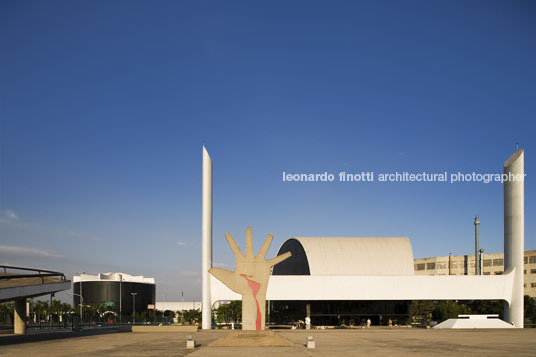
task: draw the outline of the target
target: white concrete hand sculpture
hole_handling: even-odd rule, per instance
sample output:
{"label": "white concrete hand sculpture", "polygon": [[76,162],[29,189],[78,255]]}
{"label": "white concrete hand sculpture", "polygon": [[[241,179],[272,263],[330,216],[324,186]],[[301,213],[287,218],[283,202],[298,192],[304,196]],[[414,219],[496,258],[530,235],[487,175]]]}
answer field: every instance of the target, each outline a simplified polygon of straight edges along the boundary
{"label": "white concrete hand sculpture", "polygon": [[265,257],[273,239],[273,235],[269,234],[255,257],[253,249],[252,231],[251,227],[246,227],[246,255],[243,254],[230,233],[225,234],[226,238],[236,258],[236,263],[235,272],[219,268],[212,268],[208,270],[212,275],[221,281],[231,290],[242,295],[242,330],[265,330],[265,305],[268,282],[272,267],[290,257],[292,253],[288,252],[266,261]]}

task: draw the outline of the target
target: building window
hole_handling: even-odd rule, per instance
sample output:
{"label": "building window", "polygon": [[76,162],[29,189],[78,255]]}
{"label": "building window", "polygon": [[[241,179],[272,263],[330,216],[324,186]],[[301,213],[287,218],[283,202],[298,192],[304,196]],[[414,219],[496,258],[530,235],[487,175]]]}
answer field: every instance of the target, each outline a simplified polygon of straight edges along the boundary
{"label": "building window", "polygon": [[497,271],[496,270],[495,275],[501,275],[504,273],[501,271]]}
{"label": "building window", "polygon": [[525,268],[524,270],[524,274],[527,274],[527,270]]}
{"label": "building window", "polygon": [[490,275],[490,272],[484,272],[483,275]]}
{"label": "building window", "polygon": [[427,263],[426,266],[426,270],[435,270],[435,262],[430,262],[432,263]]}
{"label": "building window", "polygon": [[527,264],[528,262],[528,256],[525,256],[524,259],[524,264]]}
{"label": "building window", "polygon": [[532,274],[536,274],[536,269],[531,269],[530,273]]}
{"label": "building window", "polygon": [[493,259],[493,266],[503,266],[504,262],[503,264],[503,259]]}
{"label": "building window", "polygon": [[484,268],[485,267],[489,267],[492,266],[492,260],[490,259],[485,259],[483,263]]}
{"label": "building window", "polygon": [[415,264],[417,272],[418,271],[426,270],[425,269],[425,263],[421,263],[419,264]]}
{"label": "building window", "polygon": [[531,287],[534,288],[536,287],[536,283],[531,283]]}
{"label": "building window", "polygon": [[531,264],[536,263],[536,256],[530,256],[529,259],[529,263]]}
{"label": "building window", "polygon": [[437,268],[438,269],[447,269],[447,263],[445,262],[439,262],[436,264]]}

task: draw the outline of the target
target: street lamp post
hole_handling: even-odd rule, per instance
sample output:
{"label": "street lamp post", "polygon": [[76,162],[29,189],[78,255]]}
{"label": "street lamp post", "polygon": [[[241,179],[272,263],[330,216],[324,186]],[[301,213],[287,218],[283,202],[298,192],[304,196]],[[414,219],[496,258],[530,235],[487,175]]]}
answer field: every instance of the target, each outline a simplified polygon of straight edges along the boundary
{"label": "street lamp post", "polygon": [[135,296],[138,294],[136,293],[131,293],[131,294],[133,297],[133,325],[135,322],[135,311],[136,313],[135,304]]}
{"label": "street lamp post", "polygon": [[[79,296],[80,300],[81,307],[82,306],[84,305],[84,301],[82,296],[80,294],[72,293],[73,296]],[[73,319],[74,317],[74,315],[72,317]],[[74,312],[73,310],[73,314],[75,313]]]}
{"label": "street lamp post", "polygon": [[480,271],[479,254],[479,226],[480,222],[478,216],[476,216],[474,220],[475,230],[475,275],[481,275]]}
{"label": "street lamp post", "polygon": [[483,257],[484,249],[480,249],[479,252],[479,265],[480,263],[479,272],[481,276],[483,274],[482,270],[483,272]]}
{"label": "street lamp post", "polygon": [[[82,274],[85,274],[85,272],[78,272],[76,273],[80,275],[79,288],[80,292],[79,297],[80,295],[80,315],[81,325],[83,325],[83,307],[82,288]],[[73,295],[75,295],[74,293]]]}
{"label": "street lamp post", "polygon": [[122,274],[119,274],[120,283],[119,288],[119,322],[121,325],[122,305]]}

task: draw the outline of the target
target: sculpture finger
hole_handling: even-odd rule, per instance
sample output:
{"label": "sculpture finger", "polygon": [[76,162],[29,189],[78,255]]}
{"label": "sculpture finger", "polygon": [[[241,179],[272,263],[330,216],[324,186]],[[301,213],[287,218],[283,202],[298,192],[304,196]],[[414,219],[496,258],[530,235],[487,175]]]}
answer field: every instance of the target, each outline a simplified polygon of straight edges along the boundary
{"label": "sculpture finger", "polygon": [[253,257],[254,255],[253,247],[252,232],[252,228],[253,227],[249,226],[247,227],[246,228],[246,257]]}
{"label": "sculpture finger", "polygon": [[284,252],[286,253],[277,256],[269,260],[268,261],[269,265],[272,266],[273,266],[287,259],[292,256],[291,252]]}
{"label": "sculpture finger", "polygon": [[237,259],[238,259],[243,256],[242,252],[233,238],[230,233],[226,233],[225,236],[236,258]]}
{"label": "sculpture finger", "polygon": [[257,255],[264,259],[271,244],[274,236],[272,235],[274,234],[269,234],[268,236],[261,247]]}
{"label": "sculpture finger", "polygon": [[226,285],[228,288],[236,292],[235,289],[235,273],[232,271],[227,270],[220,268],[211,268],[210,270],[209,268],[209,273]]}

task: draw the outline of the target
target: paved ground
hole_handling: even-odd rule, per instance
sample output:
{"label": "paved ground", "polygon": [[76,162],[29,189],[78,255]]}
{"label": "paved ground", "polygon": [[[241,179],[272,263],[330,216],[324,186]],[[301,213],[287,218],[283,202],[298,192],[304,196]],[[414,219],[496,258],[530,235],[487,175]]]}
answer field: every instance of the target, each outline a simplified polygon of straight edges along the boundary
{"label": "paved ground", "polygon": [[[0,355],[6,356],[183,356],[187,354],[191,357],[200,356],[257,356],[274,355],[278,357],[289,356],[337,356],[341,355],[354,356],[362,355],[383,356],[462,356],[466,355],[493,356],[536,356],[536,329],[478,330],[457,330],[387,329],[373,328],[364,330],[292,331],[277,331],[281,336],[290,340],[294,344],[290,347],[209,347],[209,343],[226,335],[230,331],[207,331],[190,334],[197,340],[199,347],[194,351],[185,349],[187,333],[132,333],[128,332],[66,338],[45,341],[33,342],[29,339],[22,341],[8,340],[9,336],[0,336]],[[308,335],[313,336],[318,347],[314,350],[309,350],[304,347]]]}

